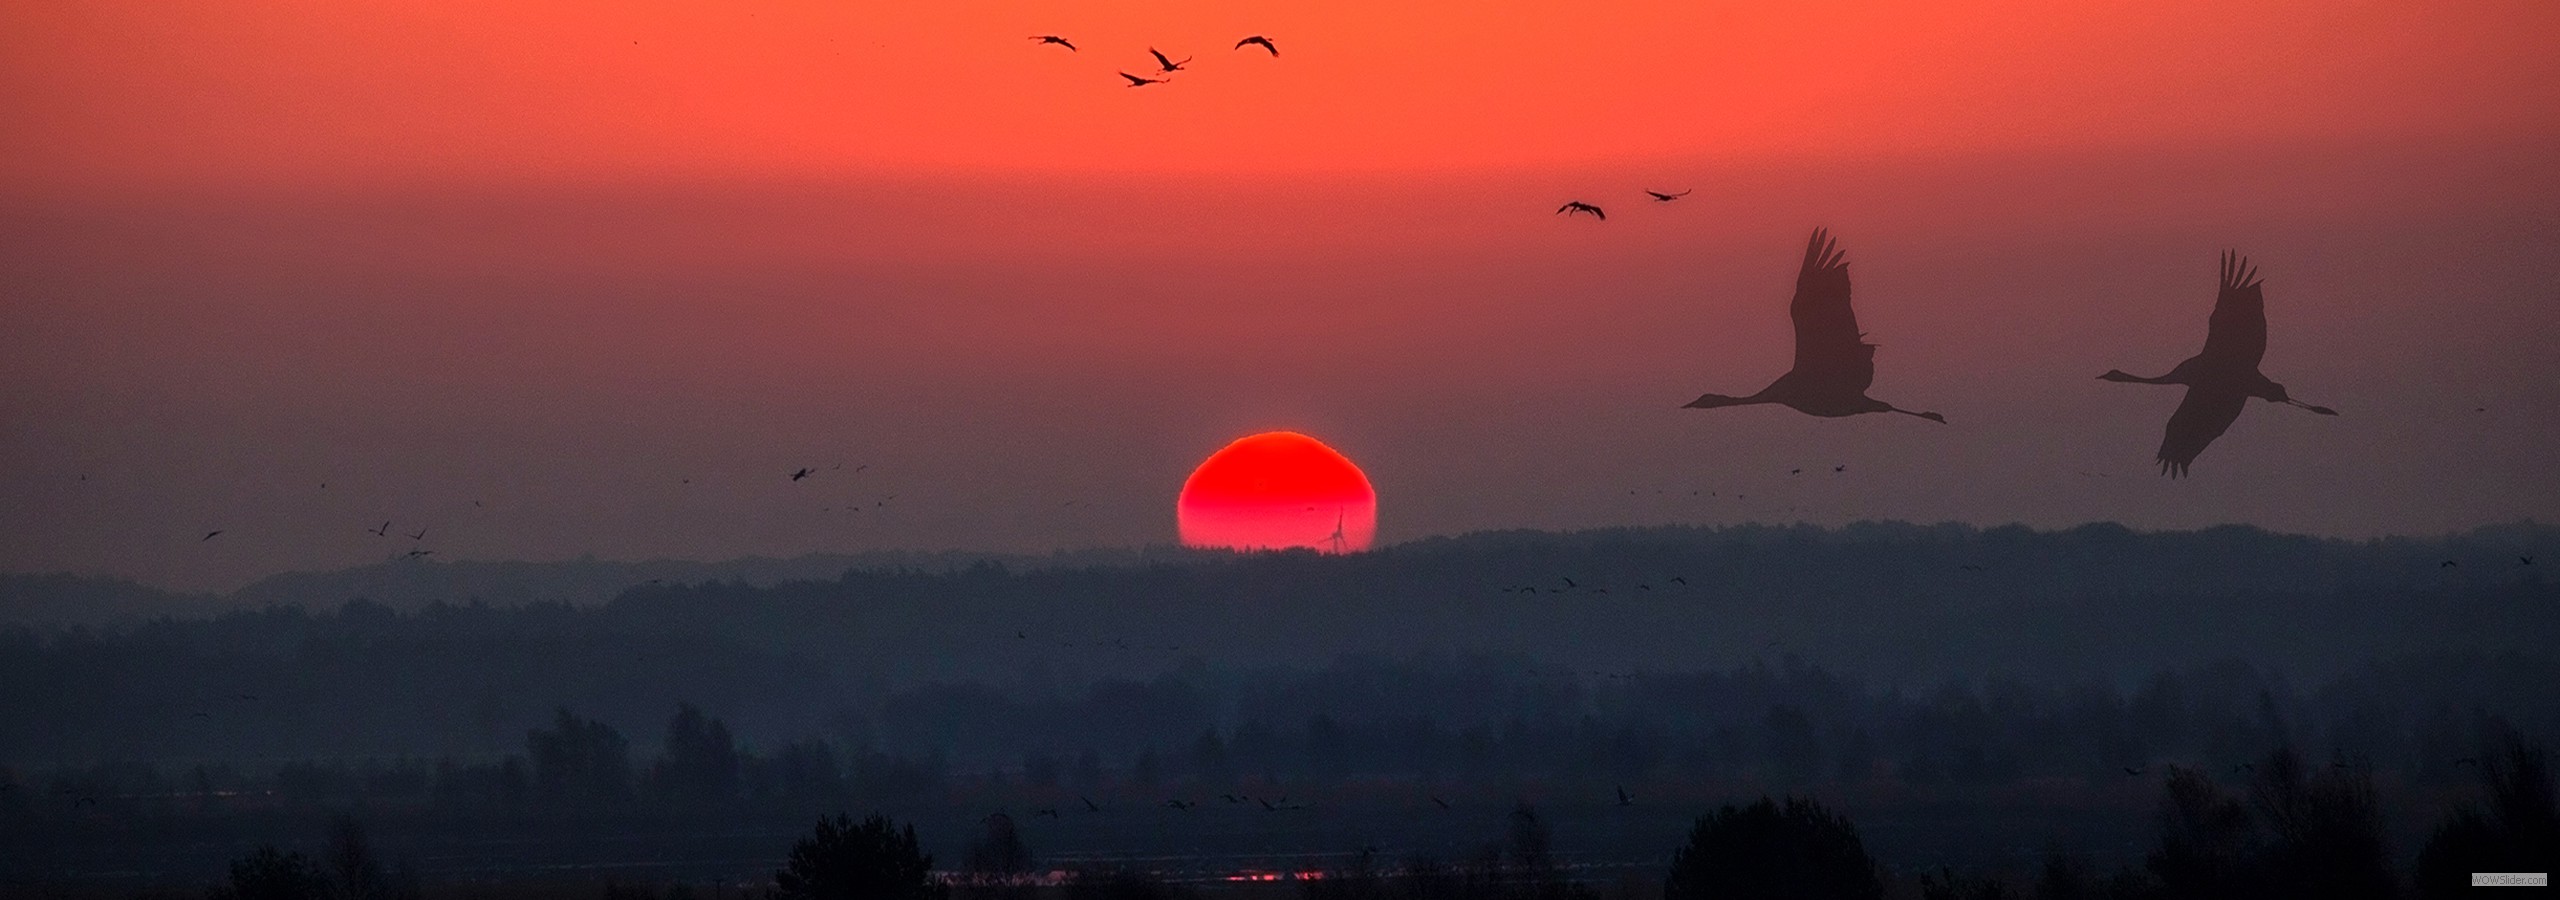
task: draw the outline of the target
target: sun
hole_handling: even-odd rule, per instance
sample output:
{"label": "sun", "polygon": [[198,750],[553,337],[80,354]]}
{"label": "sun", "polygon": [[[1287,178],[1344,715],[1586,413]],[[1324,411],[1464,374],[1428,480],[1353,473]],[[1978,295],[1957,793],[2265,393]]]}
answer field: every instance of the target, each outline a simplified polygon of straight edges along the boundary
{"label": "sun", "polygon": [[1274,431],[1237,439],[1209,456],[1186,479],[1176,504],[1181,542],[1186,546],[1252,550],[1300,548],[1336,553],[1367,550],[1375,540],[1376,492],[1365,474],[1344,455],[1312,437],[1294,432]]}

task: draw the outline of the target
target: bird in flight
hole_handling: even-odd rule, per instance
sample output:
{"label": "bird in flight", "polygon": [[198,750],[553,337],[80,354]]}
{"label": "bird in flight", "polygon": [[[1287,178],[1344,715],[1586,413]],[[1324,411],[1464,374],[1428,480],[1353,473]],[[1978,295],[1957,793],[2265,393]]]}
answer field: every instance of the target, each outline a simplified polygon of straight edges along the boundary
{"label": "bird in flight", "polygon": [[1266,50],[1273,57],[1277,56],[1278,52],[1273,42],[1266,37],[1259,35],[1252,35],[1237,42],[1234,49],[1241,49],[1249,45],[1256,45]]}
{"label": "bird in flight", "polygon": [[1633,802],[1633,796],[1624,790],[1623,785],[1616,787],[1617,801],[1617,805],[1622,806],[1631,806]]}
{"label": "bird in flight", "polygon": [[797,470],[790,476],[790,480],[795,481],[802,480],[812,474],[814,470],[805,467]]}
{"label": "bird in flight", "polygon": [[2220,289],[2210,318],[2205,347],[2163,376],[2144,378],[2112,369],[2098,377],[2103,380],[2147,384],[2179,384],[2187,386],[2187,394],[2169,420],[2156,457],[2162,473],[2173,478],[2186,476],[2193,461],[2237,419],[2250,397],[2297,406],[2321,415],[2336,416],[2336,410],[2293,399],[2282,384],[2272,381],[2258,370],[2268,342],[2263,295],[2255,268],[2233,251],[2222,255]]}
{"label": "bird in flight", "polygon": [[208,541],[222,533],[222,530],[214,530],[205,534],[199,542]]}
{"label": "bird in flight", "polygon": [[1053,44],[1063,46],[1071,51],[1077,51],[1076,47],[1066,39],[1055,35],[1040,35],[1027,38],[1043,45]]}
{"label": "bird in flight", "polygon": [[1198,805],[1194,802],[1185,801],[1180,799],[1168,799],[1164,805],[1169,808],[1188,811]]}
{"label": "bird in flight", "polygon": [[1162,73],[1170,73],[1182,70],[1187,63],[1191,61],[1191,56],[1179,62],[1172,61],[1165,55],[1151,47],[1148,51],[1154,58],[1159,66]]}
{"label": "bird in flight", "polygon": [[1451,804],[1436,795],[1429,797],[1435,805],[1440,809],[1445,810],[1452,809]]}
{"label": "bird in flight", "polygon": [[1647,189],[1643,191],[1658,202],[1671,202],[1686,196],[1695,189],[1686,190],[1676,193],[1665,193]]}
{"label": "bird in flight", "polygon": [[1555,211],[1559,214],[1569,215],[1579,213],[1587,213],[1600,220],[1605,221],[1605,213],[1600,207],[1576,200],[1567,202]]}
{"label": "bird in flight", "polygon": [[420,531],[407,535],[418,541],[422,541],[427,529],[422,527]]}
{"label": "bird in flight", "polygon": [[1100,812],[1101,808],[1093,801],[1087,797],[1079,796],[1079,798],[1085,806],[1089,812]]}
{"label": "bird in flight", "polygon": [[1852,309],[1850,284],[1844,255],[1823,228],[1812,232],[1789,308],[1795,334],[1793,367],[1761,391],[1743,398],[1709,393],[1683,406],[1697,409],[1775,403],[1815,416],[1842,417],[1865,413],[1893,412],[1945,423],[1940,413],[1906,410],[1865,395],[1873,380],[1876,345],[1865,342]]}
{"label": "bird in flight", "polygon": [[1169,79],[1158,79],[1141,77],[1124,72],[1119,72],[1120,76],[1129,81],[1129,87],[1135,88],[1153,84],[1169,84]]}
{"label": "bird in flight", "polygon": [[2141,767],[2131,767],[2129,766],[2122,769],[2127,776],[2139,776],[2146,770]]}
{"label": "bird in flight", "polygon": [[1059,813],[1055,808],[1051,807],[1038,808],[1034,813],[1036,817],[1041,816],[1052,818],[1059,818]]}
{"label": "bird in flight", "polygon": [[367,529],[367,531],[381,537],[387,537],[388,532],[391,522],[386,520],[381,526],[375,529]]}

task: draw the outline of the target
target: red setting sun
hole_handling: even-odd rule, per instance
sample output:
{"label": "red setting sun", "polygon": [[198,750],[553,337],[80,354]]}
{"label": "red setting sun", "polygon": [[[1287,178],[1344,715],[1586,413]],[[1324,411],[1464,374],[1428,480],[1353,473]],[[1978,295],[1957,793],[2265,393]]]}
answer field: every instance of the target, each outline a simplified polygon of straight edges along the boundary
{"label": "red setting sun", "polygon": [[1312,437],[1292,432],[1269,432],[1238,439],[1211,455],[1187,478],[1176,504],[1180,534],[1185,546],[1245,549],[1310,548],[1325,552],[1348,552],[1369,549],[1375,537],[1376,493],[1365,474],[1345,456]]}

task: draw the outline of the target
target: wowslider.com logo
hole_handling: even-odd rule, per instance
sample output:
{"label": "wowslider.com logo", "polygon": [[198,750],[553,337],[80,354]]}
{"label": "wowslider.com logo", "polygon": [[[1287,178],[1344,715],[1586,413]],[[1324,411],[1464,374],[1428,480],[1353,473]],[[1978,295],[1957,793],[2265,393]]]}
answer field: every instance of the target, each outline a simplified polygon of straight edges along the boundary
{"label": "wowslider.com logo", "polygon": [[2471,873],[2471,886],[2520,886],[2547,887],[2549,883],[2548,873]]}

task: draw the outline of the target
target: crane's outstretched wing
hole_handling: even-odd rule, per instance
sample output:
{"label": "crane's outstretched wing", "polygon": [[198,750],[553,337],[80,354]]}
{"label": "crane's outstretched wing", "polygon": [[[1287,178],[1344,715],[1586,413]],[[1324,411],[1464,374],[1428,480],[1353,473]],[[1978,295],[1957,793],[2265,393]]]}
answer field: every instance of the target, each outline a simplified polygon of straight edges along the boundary
{"label": "crane's outstretched wing", "polygon": [[2175,478],[2185,476],[2192,462],[2239,417],[2248,398],[2247,394],[2236,388],[2219,388],[2191,386],[2165,428],[2163,441],[2157,455],[2163,474]]}
{"label": "crane's outstretched wing", "polygon": [[1794,373],[1829,385],[1847,387],[1854,393],[1863,393],[1872,382],[1874,348],[1863,341],[1851,304],[1849,278],[1845,258],[1825,229],[1818,229],[1811,235],[1790,308],[1795,334]]}
{"label": "crane's outstretched wing", "polygon": [[2245,257],[2238,257],[2235,252],[2226,252],[2222,259],[2220,290],[2210,320],[2208,336],[2201,356],[2217,367],[2256,369],[2264,355],[2267,337],[2263,295],[2256,271]]}

